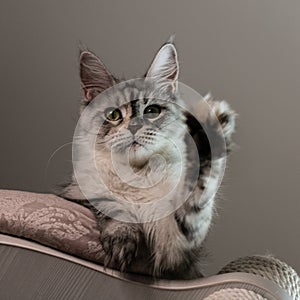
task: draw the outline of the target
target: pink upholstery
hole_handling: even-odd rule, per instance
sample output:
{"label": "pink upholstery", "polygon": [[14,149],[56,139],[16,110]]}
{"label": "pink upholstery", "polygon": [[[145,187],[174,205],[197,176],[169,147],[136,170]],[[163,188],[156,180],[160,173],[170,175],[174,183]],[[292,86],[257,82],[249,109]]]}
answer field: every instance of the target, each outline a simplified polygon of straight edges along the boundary
{"label": "pink upholstery", "polygon": [[51,194],[41,194],[28,192],[7,190],[0,190],[0,232],[8,234],[33,240],[40,243],[94,262],[102,262],[101,252],[101,246],[99,242],[99,232],[97,228],[95,219],[91,211],[80,205],[66,200]]}

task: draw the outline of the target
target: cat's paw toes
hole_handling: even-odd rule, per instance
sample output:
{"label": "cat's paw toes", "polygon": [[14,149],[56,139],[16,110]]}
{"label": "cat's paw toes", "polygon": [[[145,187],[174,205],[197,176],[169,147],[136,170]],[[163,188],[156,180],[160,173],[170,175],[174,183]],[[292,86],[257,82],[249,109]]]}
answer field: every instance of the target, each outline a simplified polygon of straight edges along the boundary
{"label": "cat's paw toes", "polygon": [[126,228],[119,228],[112,232],[106,233],[102,233],[101,240],[102,248],[105,254],[104,262],[104,266],[119,269],[124,272],[131,263],[137,255],[138,245],[139,240],[136,233],[132,232]]}
{"label": "cat's paw toes", "polygon": [[206,100],[210,107],[210,111],[209,116],[212,122],[218,121],[220,125],[220,129],[221,129],[225,138],[230,138],[233,133],[235,129],[235,122],[236,114],[230,107],[228,103],[224,100],[220,101],[214,100],[215,99],[209,93],[204,99]]}

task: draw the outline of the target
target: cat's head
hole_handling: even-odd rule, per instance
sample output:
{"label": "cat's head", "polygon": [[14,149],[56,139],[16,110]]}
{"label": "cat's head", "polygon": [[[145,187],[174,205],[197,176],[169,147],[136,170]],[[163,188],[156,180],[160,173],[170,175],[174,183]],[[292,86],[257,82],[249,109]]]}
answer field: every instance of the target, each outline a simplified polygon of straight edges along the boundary
{"label": "cat's head", "polygon": [[97,139],[99,151],[113,152],[121,157],[127,152],[132,165],[143,166],[153,154],[161,154],[166,160],[179,160],[178,154],[183,149],[175,149],[183,147],[183,141],[186,128],[185,118],[180,106],[176,104],[179,68],[176,49],[172,42],[168,42],[159,49],[143,79],[121,82],[112,75],[98,57],[90,51],[83,51],[80,56],[80,76],[84,96],[83,107],[97,100],[97,106],[102,119]]}

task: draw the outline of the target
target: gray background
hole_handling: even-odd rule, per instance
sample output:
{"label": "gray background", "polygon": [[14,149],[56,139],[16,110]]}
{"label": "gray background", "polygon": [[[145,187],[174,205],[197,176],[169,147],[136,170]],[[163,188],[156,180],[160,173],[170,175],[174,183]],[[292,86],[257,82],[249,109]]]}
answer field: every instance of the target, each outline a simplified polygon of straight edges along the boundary
{"label": "gray background", "polygon": [[51,191],[55,183],[63,179],[70,168],[70,144],[55,153],[47,168],[48,159],[57,148],[71,141],[78,114],[77,110],[81,94],[78,75],[78,45],[81,41],[100,56],[114,74],[128,78],[138,77],[144,73],[155,52],[171,33],[175,33],[181,68],[180,80],[203,94],[210,90],[218,98],[225,98],[239,114],[238,127],[235,140],[239,147],[231,157],[222,190],[223,199],[218,203],[218,213],[208,240],[208,246],[212,255],[207,264],[207,273],[214,273],[230,260],[243,255],[272,253],[293,266],[300,272],[300,241],[299,237],[300,219],[299,177],[300,169],[299,113],[300,109],[300,1],[261,0],[149,1],[56,1],[24,1],[9,0],[0,2],[0,75],[1,97],[0,124],[1,128],[0,183],[2,188],[44,192]]}

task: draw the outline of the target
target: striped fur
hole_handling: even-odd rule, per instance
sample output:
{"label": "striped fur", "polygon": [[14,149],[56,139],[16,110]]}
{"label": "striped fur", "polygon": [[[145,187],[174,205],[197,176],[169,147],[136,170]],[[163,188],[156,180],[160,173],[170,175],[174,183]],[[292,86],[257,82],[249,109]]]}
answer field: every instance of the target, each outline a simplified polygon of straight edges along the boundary
{"label": "striped fur", "polygon": [[[96,215],[101,233],[101,243],[106,256],[105,265],[125,271],[133,260],[137,260],[141,251],[149,253],[147,268],[150,268],[154,276],[172,278],[192,278],[201,276],[201,269],[199,265],[202,259],[203,243],[210,227],[215,207],[215,197],[219,181],[219,177],[225,162],[227,153],[231,148],[231,137],[234,130],[234,113],[225,101],[216,101],[210,95],[205,99],[211,108],[203,124],[199,123],[190,113],[181,109],[178,105],[177,83],[179,70],[175,46],[169,41],[160,49],[146,73],[146,77],[156,79],[159,88],[150,84],[133,85],[125,83],[113,96],[110,104],[114,107],[120,107],[123,119],[114,123],[105,121],[97,136],[96,160],[98,167],[110,190],[126,201],[136,203],[146,203],[160,199],[179,175],[178,162],[180,158],[184,168],[178,184],[179,188],[165,200],[176,203],[189,192],[187,200],[170,214],[160,219],[141,223],[137,222],[125,223],[118,220],[118,215],[122,213],[122,207],[105,196],[101,199],[85,201],[74,176],[71,182],[64,190],[61,195],[90,207]],[[165,158],[168,179],[148,189],[140,189],[123,182],[113,168],[110,152],[114,151],[121,161],[125,150],[133,144],[133,138],[138,147],[142,145],[151,150],[137,150],[131,159],[137,173],[147,176],[146,168],[149,164],[151,155],[160,154]],[[92,53],[85,51],[81,56],[81,78],[84,95],[83,108],[99,94],[119,81],[110,74],[102,62]],[[219,139],[224,134],[226,145],[220,148],[216,156],[212,157],[209,141],[204,128],[209,126],[214,132],[214,138]],[[151,120],[142,119],[143,111],[151,104],[159,105],[162,109],[158,118]],[[195,156],[200,157],[200,168],[196,175],[197,181],[195,186],[191,183],[195,166]],[[107,216],[103,211],[105,201],[116,206],[109,210],[117,219]],[[172,139],[180,150],[180,155],[174,149],[174,145],[167,140]],[[138,217],[133,210],[130,214],[133,220],[138,220]],[[150,166],[160,173],[160,164]],[[197,145],[196,152],[191,147],[192,141]]]}

